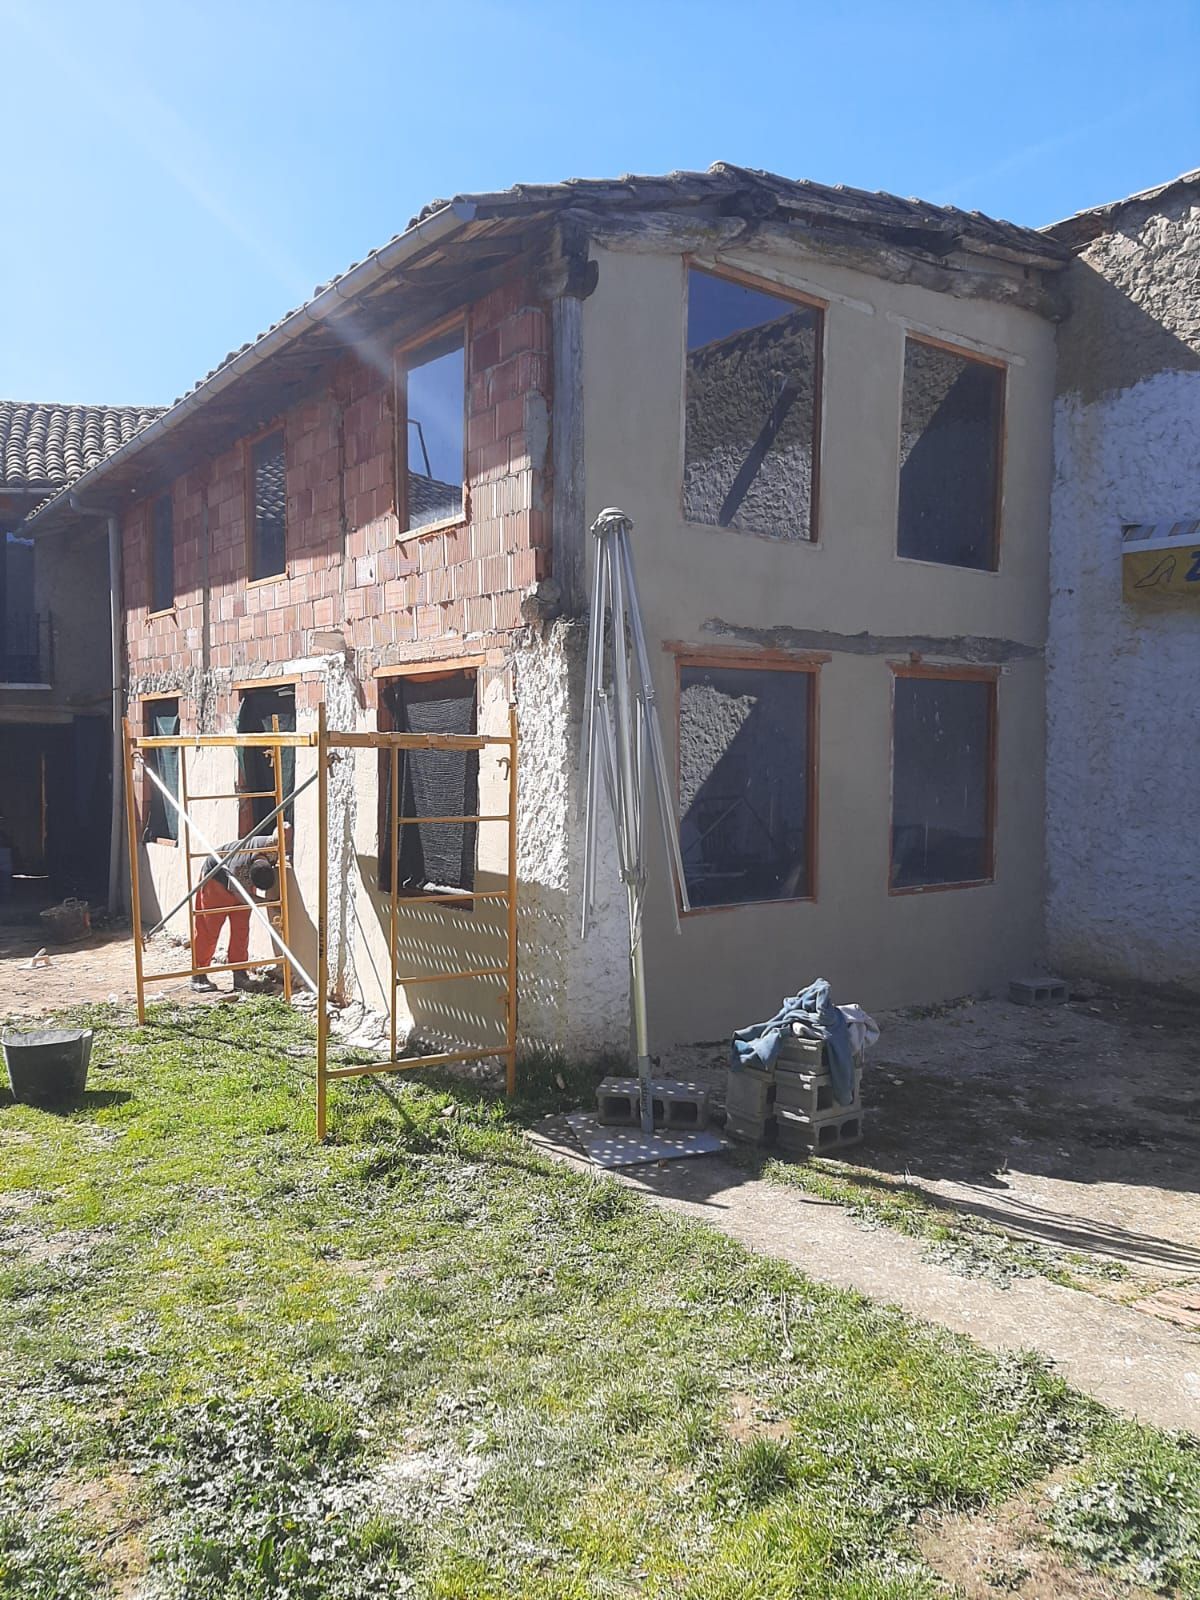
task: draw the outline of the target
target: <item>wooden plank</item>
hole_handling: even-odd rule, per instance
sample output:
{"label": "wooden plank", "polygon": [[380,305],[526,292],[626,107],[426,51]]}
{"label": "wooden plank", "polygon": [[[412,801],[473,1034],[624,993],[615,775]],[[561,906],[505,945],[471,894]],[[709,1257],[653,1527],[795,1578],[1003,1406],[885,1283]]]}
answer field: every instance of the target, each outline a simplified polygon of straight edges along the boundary
{"label": "wooden plank", "polygon": [[511,1098],[516,1092],[516,1078],[518,948],[517,941],[517,881],[518,728],[515,704],[509,704],[511,751],[509,768],[508,827],[508,946],[506,1012],[506,1093]]}
{"label": "wooden plank", "polygon": [[133,757],[129,721],[126,716],[122,721],[122,742],[124,787],[131,888],[131,918],[133,934],[137,1012],[139,1025],[145,1024],[145,999],[143,965],[142,926],[140,900],[139,849],[133,775]]}
{"label": "wooden plank", "polygon": [[318,774],[318,869],[317,964],[316,1136],[319,1143],[325,1140],[327,1128],[327,1104],[326,1065],[329,1024],[327,1001],[328,973],[328,736],[325,704],[323,698],[318,707],[317,750]]}
{"label": "wooden plank", "polygon": [[491,1047],[439,1053],[421,1057],[396,1059],[386,1062],[327,1069],[325,1076],[329,1079],[335,1079],[375,1075],[399,1071],[410,1071],[456,1063],[462,1063],[502,1056],[504,1052],[503,1045]]}

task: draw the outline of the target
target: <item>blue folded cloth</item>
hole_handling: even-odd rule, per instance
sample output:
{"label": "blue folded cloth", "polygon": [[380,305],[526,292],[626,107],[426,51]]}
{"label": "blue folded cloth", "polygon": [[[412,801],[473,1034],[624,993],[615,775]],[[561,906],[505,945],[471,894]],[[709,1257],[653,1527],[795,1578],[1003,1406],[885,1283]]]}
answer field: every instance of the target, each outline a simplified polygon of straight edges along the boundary
{"label": "blue folded cloth", "polygon": [[731,1041],[731,1065],[762,1070],[772,1067],[787,1031],[797,1022],[802,1023],[824,1042],[830,1070],[834,1099],[839,1106],[852,1105],[854,1097],[853,1054],[849,1027],[846,1019],[830,999],[830,986],[827,980],[819,979],[798,994],[785,1000],[778,1014],[769,1020],[737,1030]]}

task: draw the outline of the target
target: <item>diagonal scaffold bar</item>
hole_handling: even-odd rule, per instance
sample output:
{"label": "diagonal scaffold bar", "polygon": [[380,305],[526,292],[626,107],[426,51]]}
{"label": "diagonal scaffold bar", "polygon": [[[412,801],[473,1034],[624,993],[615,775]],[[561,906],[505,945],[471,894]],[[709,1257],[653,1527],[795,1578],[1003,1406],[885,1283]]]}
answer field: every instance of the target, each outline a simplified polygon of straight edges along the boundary
{"label": "diagonal scaffold bar", "polygon": [[[314,996],[318,993],[318,985],[274,928],[262,907],[258,905],[235,877],[231,874],[227,881],[262,923],[273,943],[291,964],[295,972]],[[219,858],[220,852],[199,829],[187,811],[165,785],[150,765],[143,758],[143,771],[180,817],[187,829],[207,852]],[[280,876],[286,869],[286,864],[281,862],[279,866]]]}
{"label": "diagonal scaffold bar", "polygon": [[653,1132],[643,938],[646,880],[645,847],[646,783],[651,783],[665,848],[677,932],[679,908],[690,910],[632,555],[630,517],[615,507],[602,511],[590,530],[596,540],[592,591],[581,752],[584,796],[584,883],[581,935],[586,939],[594,914],[599,796],[601,782],[613,816],[619,871],[627,892],[631,1001],[642,1132]]}
{"label": "diagonal scaffold bar", "polygon": [[260,835],[262,829],[274,821],[280,813],[293,804],[294,800],[318,779],[315,773],[291,791],[267,814],[256,821],[251,830],[222,854],[217,854],[213,866],[203,873],[189,892],[149,930],[142,933],[142,942],[146,943],[165,927],[167,923],[195,897],[208,881],[212,878],[235,856]]}

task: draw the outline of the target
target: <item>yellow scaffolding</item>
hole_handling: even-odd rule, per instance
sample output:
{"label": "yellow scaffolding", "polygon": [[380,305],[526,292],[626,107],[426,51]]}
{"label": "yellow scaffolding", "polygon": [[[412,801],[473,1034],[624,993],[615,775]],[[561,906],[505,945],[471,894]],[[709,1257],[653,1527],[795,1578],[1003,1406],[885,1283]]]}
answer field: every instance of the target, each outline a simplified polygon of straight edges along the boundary
{"label": "yellow scaffolding", "polygon": [[[124,773],[138,1021],[145,1023],[145,985],[222,972],[281,967],[286,998],[291,999],[293,970],[315,989],[317,998],[316,1131],[321,1141],[327,1134],[328,1084],[332,1080],[503,1058],[507,1093],[515,1092],[517,1032],[517,720],[511,706],[507,735],[453,735],[329,730],[324,703],[320,704],[316,733],[281,733],[277,727],[265,734],[151,736],[132,734],[127,718],[124,725]],[[389,962],[389,1059],[368,1064],[330,1067],[328,988],[329,924],[329,776],[332,751],[361,748],[383,753],[390,770],[388,827],[391,847],[388,928]],[[279,931],[271,936],[280,953],[255,960],[200,967],[196,964],[196,918],[212,913],[194,904],[198,885],[192,864],[213,854],[210,844],[195,851],[191,841],[198,832],[190,808],[201,801],[271,799],[276,807],[278,900],[260,904],[259,909],[279,911]],[[182,819],[191,966],[157,973],[145,972],[138,829],[134,763],[148,751],[170,747],[180,752],[178,801],[159,783],[166,798],[176,807]],[[423,1055],[399,1054],[398,1007],[400,992],[411,985],[499,977],[504,978],[504,1045],[443,1050]],[[506,830],[506,881],[504,889],[460,890],[403,895],[399,891],[399,828],[422,823],[503,824]],[[466,902],[498,902],[506,906],[506,948],[503,962],[449,970],[402,974],[399,970],[398,917],[400,906]],[[289,896],[281,758],[283,748],[316,748],[318,807],[317,968],[314,983],[290,950]],[[403,815],[398,763],[402,752],[424,750],[478,752],[497,748],[507,766],[507,808],[500,813],[442,816]],[[188,786],[187,753],[207,748],[266,749],[275,772],[272,789],[195,794]]]}
{"label": "yellow scaffolding", "polygon": [[[517,1025],[517,724],[515,708],[510,707],[508,735],[450,735],[391,732],[347,733],[327,729],[324,705],[320,706],[317,738],[319,782],[318,1021],[316,1120],[318,1139],[324,1139],[327,1129],[327,1092],[329,1081],[504,1057],[507,1094],[515,1093]],[[328,873],[328,770],[331,750],[368,749],[384,753],[390,769],[388,829],[390,840],[389,942],[389,1005],[390,1049],[388,1061],[329,1068],[328,1063],[327,957]],[[408,985],[496,977],[505,979],[505,1045],[455,1049],[414,1056],[398,1056],[398,995]],[[506,886],[503,890],[461,891],[403,896],[399,893],[399,828],[422,823],[505,824],[507,832]],[[455,970],[403,975],[398,972],[398,909],[402,905],[489,900],[506,904],[506,955],[503,963]],[[400,752],[422,750],[477,751],[500,749],[507,764],[507,808],[503,813],[444,816],[402,815],[398,777]]]}

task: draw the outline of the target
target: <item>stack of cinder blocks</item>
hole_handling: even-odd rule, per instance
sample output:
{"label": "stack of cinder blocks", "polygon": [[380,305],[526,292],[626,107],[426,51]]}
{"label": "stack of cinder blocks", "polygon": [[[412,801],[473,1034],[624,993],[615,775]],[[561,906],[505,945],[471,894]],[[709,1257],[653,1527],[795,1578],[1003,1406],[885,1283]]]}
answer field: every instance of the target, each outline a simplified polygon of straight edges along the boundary
{"label": "stack of cinder blocks", "polygon": [[787,1033],[770,1070],[735,1064],[729,1068],[726,1099],[726,1130],[731,1136],[757,1144],[776,1143],[782,1150],[794,1154],[831,1153],[856,1144],[862,1139],[861,1064],[855,1061],[853,1102],[848,1106],[837,1105],[824,1046],[820,1041]]}
{"label": "stack of cinder blocks", "polygon": [[[708,1089],[695,1083],[658,1078],[649,1080],[655,1125],[667,1131],[679,1131],[704,1128],[708,1120]],[[597,1093],[599,1123],[606,1126],[637,1126],[640,1122],[638,1078],[606,1077],[599,1085]]]}

